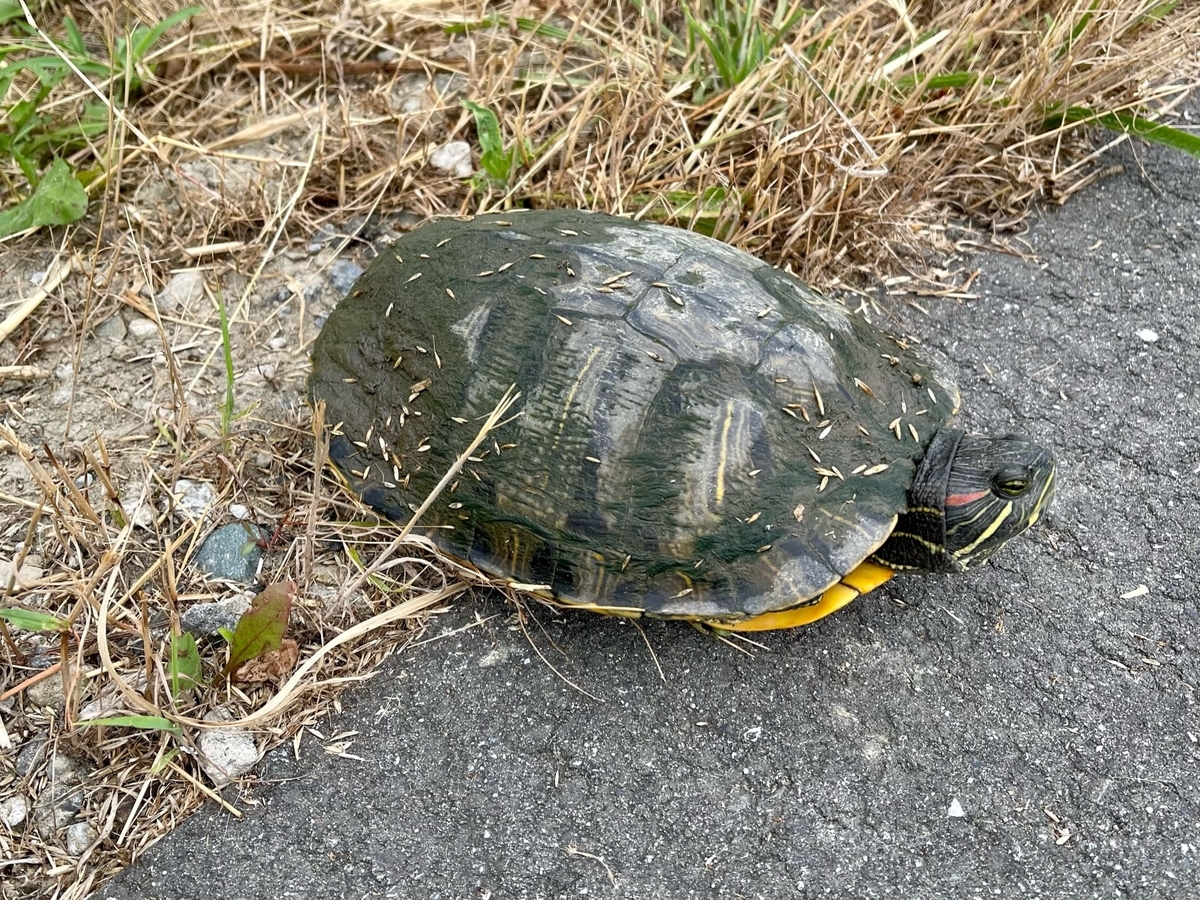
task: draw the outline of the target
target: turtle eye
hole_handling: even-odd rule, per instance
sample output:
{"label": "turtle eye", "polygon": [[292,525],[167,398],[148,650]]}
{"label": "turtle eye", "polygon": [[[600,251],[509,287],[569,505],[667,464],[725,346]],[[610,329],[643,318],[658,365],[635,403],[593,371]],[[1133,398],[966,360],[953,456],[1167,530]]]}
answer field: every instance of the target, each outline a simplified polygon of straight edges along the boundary
{"label": "turtle eye", "polygon": [[992,482],[993,491],[1001,496],[1012,498],[1018,497],[1030,487],[1030,473],[1025,467],[1006,467],[993,475]]}

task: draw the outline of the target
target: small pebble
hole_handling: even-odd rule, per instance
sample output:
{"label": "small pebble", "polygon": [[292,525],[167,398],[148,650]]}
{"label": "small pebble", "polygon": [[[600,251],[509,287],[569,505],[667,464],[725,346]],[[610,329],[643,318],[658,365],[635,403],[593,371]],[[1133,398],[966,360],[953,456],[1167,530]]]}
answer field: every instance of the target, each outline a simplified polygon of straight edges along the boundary
{"label": "small pebble", "polygon": [[948,809],[947,814],[948,817],[957,818],[965,817],[966,814],[961,804],[957,798],[953,798],[951,803]]}
{"label": "small pebble", "polygon": [[[248,732],[237,729],[214,728],[202,730],[196,741],[203,756],[201,763],[203,769],[215,785],[220,787],[251,770],[258,760],[258,752],[254,741]],[[216,718],[227,718],[229,713],[219,708],[213,712]]]}
{"label": "small pebble", "polygon": [[34,564],[31,558],[27,557],[17,571],[14,578],[12,562],[0,558],[0,584],[8,584],[10,577],[14,579],[14,586],[24,587],[44,576],[44,569]]}
{"label": "small pebble", "polygon": [[49,838],[60,829],[68,825],[83,806],[84,796],[83,790],[77,787],[64,789],[56,787],[42,793],[35,802],[33,809],[33,824],[39,835],[45,839]]}
{"label": "small pebble", "polygon": [[14,768],[17,775],[23,778],[35,769],[41,762],[47,750],[47,739],[35,737],[23,745],[18,753]]}
{"label": "small pebble", "polygon": [[91,764],[54,752],[45,768],[46,786],[38,795],[32,806],[32,825],[43,838],[48,838],[59,829],[65,827],[82,807],[84,800],[84,790],[79,786],[89,775],[93,769]]}
{"label": "small pebble", "polygon": [[429,162],[435,169],[460,178],[470,177],[474,171],[471,154],[471,146],[465,141],[451,141],[434,150],[429,157]]}
{"label": "small pebble", "polygon": [[189,269],[174,274],[158,295],[157,300],[162,308],[175,311],[188,308],[192,303],[204,296],[204,273],[197,269]]}
{"label": "small pebble", "polygon": [[23,795],[14,795],[0,802],[0,823],[10,829],[15,830],[24,823],[28,813],[28,802]]}
{"label": "small pebble", "polygon": [[306,303],[313,303],[320,298],[323,288],[323,282],[317,279],[314,279],[303,286],[301,293]]}
{"label": "small pebble", "polygon": [[30,703],[40,708],[50,708],[57,709],[63,706],[65,702],[65,694],[60,671],[49,676],[29,686],[26,690],[26,697]]}
{"label": "small pebble", "polygon": [[478,664],[480,668],[490,668],[500,664],[511,654],[511,648],[505,645],[493,648],[483,655],[480,659]]}
{"label": "small pebble", "polygon": [[97,337],[105,341],[113,343],[117,343],[124,339],[127,333],[127,327],[123,319],[118,315],[113,315],[95,327],[94,333]]}
{"label": "small pebble", "polygon": [[1153,343],[1159,341],[1159,336],[1157,332],[1148,328],[1138,329],[1136,334],[1141,340],[1147,343]]}
{"label": "small pebble", "polygon": [[323,245],[337,239],[339,236],[338,232],[327,225],[321,225],[306,248],[309,255],[313,255],[317,253],[322,249]]}
{"label": "small pebble", "polygon": [[70,825],[66,831],[65,842],[66,848],[69,854],[76,857],[82,856],[97,838],[97,832],[89,822],[77,822]]}
{"label": "small pebble", "polygon": [[177,508],[190,518],[195,519],[202,519],[215,501],[216,493],[212,486],[203,482],[194,482],[188,479],[179,479],[171,490],[177,501]]}
{"label": "small pebble", "polygon": [[139,341],[146,341],[158,338],[159,331],[157,323],[150,319],[142,317],[135,317],[128,323],[127,332],[130,338]]}
{"label": "small pebble", "polygon": [[203,636],[217,635],[222,629],[233,631],[242,615],[246,612],[250,604],[250,599],[244,596],[237,595],[221,601],[195,604],[184,611],[181,617],[181,628],[194,635]]}
{"label": "small pebble", "polygon": [[327,277],[331,285],[340,298],[349,294],[354,284],[363,272],[363,268],[350,260],[337,260],[330,267],[327,273]]}

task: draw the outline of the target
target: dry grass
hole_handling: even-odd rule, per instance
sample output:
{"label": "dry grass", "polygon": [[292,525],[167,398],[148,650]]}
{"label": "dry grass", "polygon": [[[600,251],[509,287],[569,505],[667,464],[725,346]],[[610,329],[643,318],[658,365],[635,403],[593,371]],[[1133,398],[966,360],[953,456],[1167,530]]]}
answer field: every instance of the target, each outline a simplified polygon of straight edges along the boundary
{"label": "dry grass", "polygon": [[[729,91],[711,81],[707,52],[671,38],[687,30],[673,3],[537,3],[312,2],[304,5],[209,0],[205,14],[171,32],[139,102],[113,119],[108,139],[74,152],[74,163],[93,172],[93,215],[49,244],[41,233],[9,245],[14,256],[76,260],[81,272],[33,304],[7,305],[0,374],[8,388],[0,452],[9,465],[0,496],[0,559],[36,558],[40,576],[7,585],[5,602],[55,613],[71,622],[67,637],[4,629],[0,713],[0,800],[49,791],[45,767],[16,778],[14,751],[35,736],[93,764],[81,813],[96,835],[84,853],[68,853],[61,831],[0,830],[1,896],[83,897],[213,792],[194,755],[196,734],[223,707],[268,746],[297,735],[331,705],[341,689],[413,637],[411,619],[455,593],[458,573],[419,552],[421,540],[373,522],[335,483],[317,478],[323,459],[306,410],[267,399],[223,434],[217,409],[224,384],[213,294],[184,309],[161,309],[151,299],[174,269],[201,266],[228,302],[242,368],[270,355],[267,338],[285,332],[292,350],[268,381],[296,385],[315,325],[301,298],[285,314],[262,304],[263,295],[292,277],[276,256],[305,246],[317,232],[372,214],[470,212],[507,205],[586,206],[704,227],[822,284],[886,282],[895,291],[955,293],[969,281],[951,233],[967,244],[1020,224],[1034,200],[1058,202],[1103,172],[1091,166],[1095,142],[1122,138],[1082,127],[1046,128],[1053,111],[1074,107],[1158,117],[1180,99],[1195,70],[1200,7],[1142,2],[848,2],[800,20],[784,47]],[[178,515],[169,488],[182,477],[216,485],[218,510],[238,501],[282,526],[262,579],[300,584],[289,631],[300,642],[301,664],[282,684],[217,684],[171,698],[163,673],[168,640],[189,604],[231,593],[194,576],[187,562],[214,523]],[[46,372],[65,359],[79,372],[101,323],[121,313],[158,322],[161,376],[145,389],[145,410],[112,425],[70,400],[50,426],[33,420],[50,392]],[[452,140],[480,143],[464,97],[496,112],[506,147],[529,147],[507,184],[469,182],[434,169],[430,153]],[[175,9],[160,0],[70,6],[86,34],[108,38],[134,21],[157,22]],[[81,726],[80,708],[99,697],[113,697],[113,708],[167,718],[180,733]],[[46,709],[29,700],[32,680],[48,666],[64,681],[64,702]],[[54,109],[64,113],[109,85],[93,81],[54,94]],[[222,667],[219,642],[202,647],[209,674]],[[61,10],[47,7],[38,22],[53,32]]]}

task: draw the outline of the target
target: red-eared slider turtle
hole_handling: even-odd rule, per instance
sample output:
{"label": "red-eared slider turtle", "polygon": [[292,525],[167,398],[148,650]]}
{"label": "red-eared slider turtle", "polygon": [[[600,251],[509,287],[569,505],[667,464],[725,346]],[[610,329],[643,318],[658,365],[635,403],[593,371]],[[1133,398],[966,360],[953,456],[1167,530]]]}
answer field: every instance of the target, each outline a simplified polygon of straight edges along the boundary
{"label": "red-eared slider turtle", "polygon": [[314,345],[310,394],[327,405],[331,458],[351,488],[380,514],[405,522],[457,459],[510,384],[522,391],[521,415],[493,432],[419,523],[440,551],[557,602],[611,613],[697,620],[735,631],[787,627],[816,620],[900,571],[962,572],[1037,521],[1053,494],[1054,462],[1048,451],[1020,436],[987,438],[947,427],[960,402],[954,381],[906,346],[780,270],[714,239],[679,229],[580,211],[546,211],[437,220],[384,249],[330,316]]}

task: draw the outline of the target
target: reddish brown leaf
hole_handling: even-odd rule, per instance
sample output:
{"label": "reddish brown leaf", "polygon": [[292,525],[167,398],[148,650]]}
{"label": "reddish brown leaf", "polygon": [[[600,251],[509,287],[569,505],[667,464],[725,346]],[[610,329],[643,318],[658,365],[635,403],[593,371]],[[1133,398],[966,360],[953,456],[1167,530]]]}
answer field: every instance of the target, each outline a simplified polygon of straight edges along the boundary
{"label": "reddish brown leaf", "polygon": [[281,647],[289,616],[292,602],[297,586],[294,581],[271,584],[253,599],[249,608],[238,621],[231,644],[229,661],[220,674],[218,680],[236,672],[246,662]]}

